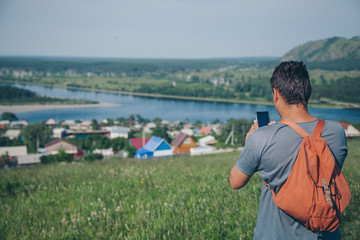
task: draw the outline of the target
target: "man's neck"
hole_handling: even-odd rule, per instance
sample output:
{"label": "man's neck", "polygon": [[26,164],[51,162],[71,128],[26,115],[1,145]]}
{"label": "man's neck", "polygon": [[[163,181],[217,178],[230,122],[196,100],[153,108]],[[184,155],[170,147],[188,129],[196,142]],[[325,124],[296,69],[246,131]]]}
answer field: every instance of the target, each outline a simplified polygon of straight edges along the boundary
{"label": "man's neck", "polygon": [[305,107],[301,105],[297,105],[293,104],[295,105],[287,105],[282,108],[279,113],[283,120],[288,120],[296,123],[307,122],[315,121],[317,119],[316,118],[310,115]]}

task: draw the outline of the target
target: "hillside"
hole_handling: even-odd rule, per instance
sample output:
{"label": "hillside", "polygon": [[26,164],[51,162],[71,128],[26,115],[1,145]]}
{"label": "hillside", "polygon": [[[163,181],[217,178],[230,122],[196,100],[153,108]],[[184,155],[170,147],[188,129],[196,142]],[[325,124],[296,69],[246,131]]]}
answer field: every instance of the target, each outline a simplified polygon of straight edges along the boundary
{"label": "hillside", "polygon": [[[98,161],[93,163],[75,163],[0,170],[0,239],[252,239],[256,218],[261,189],[260,174],[255,174],[246,187],[237,191],[232,190],[229,184],[229,172],[239,155],[238,151],[230,153],[192,157],[188,156],[144,161],[127,160],[123,161],[116,159]],[[348,140],[349,153],[344,165],[343,171],[352,192],[352,201],[344,213],[341,228],[342,239],[359,239],[360,230],[358,217],[360,213],[359,205],[360,189],[359,180],[360,155],[359,140]]]}
{"label": "hillside", "polygon": [[343,70],[360,69],[360,35],[349,39],[339,37],[335,37],[323,40],[313,41],[306,43],[291,50],[282,57],[282,60],[300,60],[305,62],[312,68],[326,69],[333,70]]}

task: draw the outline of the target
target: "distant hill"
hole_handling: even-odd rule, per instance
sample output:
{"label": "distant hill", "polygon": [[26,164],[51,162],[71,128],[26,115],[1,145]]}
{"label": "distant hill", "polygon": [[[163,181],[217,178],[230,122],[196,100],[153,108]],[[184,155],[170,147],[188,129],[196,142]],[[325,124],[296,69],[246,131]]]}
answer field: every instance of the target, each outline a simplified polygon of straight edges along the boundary
{"label": "distant hill", "polygon": [[355,36],[354,38],[348,39],[340,37],[335,37],[323,40],[313,41],[306,43],[291,50],[282,57],[282,61],[291,60],[300,60],[305,62],[312,68],[316,68],[334,70],[349,70],[356,69],[360,70],[360,36]]}

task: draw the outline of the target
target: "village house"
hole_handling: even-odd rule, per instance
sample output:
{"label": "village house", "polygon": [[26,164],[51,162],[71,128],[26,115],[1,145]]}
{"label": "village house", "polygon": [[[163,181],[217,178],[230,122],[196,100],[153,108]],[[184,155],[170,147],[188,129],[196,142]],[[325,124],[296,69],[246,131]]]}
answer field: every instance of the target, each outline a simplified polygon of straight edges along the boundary
{"label": "village house", "polygon": [[17,121],[12,121],[10,124],[10,128],[12,128],[23,127],[28,126],[28,122],[25,120],[19,120]]}
{"label": "village house", "polygon": [[198,141],[200,146],[211,146],[217,143],[217,141],[213,136],[209,135],[207,136],[206,136],[202,138],[201,137]]}
{"label": "village house", "polygon": [[104,130],[109,131],[110,131],[110,139],[113,139],[118,137],[127,138],[128,138],[128,136],[129,128],[125,127],[115,126],[111,127],[104,127]]}
{"label": "village house", "polygon": [[136,124],[135,120],[131,119],[129,119],[125,121],[127,125],[128,124],[130,126],[134,125],[135,124]]}
{"label": "village house", "polygon": [[4,129],[4,130],[8,128],[10,125],[10,121],[8,120],[1,120],[0,123],[0,129]]}
{"label": "village house", "polygon": [[360,137],[360,133],[359,130],[358,130],[352,125],[348,123],[340,122],[339,122],[344,129],[346,137],[349,138],[356,137]]}
{"label": "village house", "polygon": [[213,132],[218,135],[222,134],[221,133],[221,124],[213,124],[209,127],[211,127]]}
{"label": "village house", "polygon": [[191,129],[195,126],[192,125],[194,124],[188,123],[184,125],[183,128],[184,129]]}
{"label": "village house", "polygon": [[22,156],[18,156],[17,158],[17,162],[19,166],[31,165],[35,164],[39,164],[41,163],[40,159],[40,155],[38,154],[27,154],[29,155]]}
{"label": "village house", "polygon": [[11,130],[7,130],[5,134],[2,136],[7,137],[12,140],[14,139],[18,139],[20,135],[21,131],[22,130],[14,129],[9,129]]}
{"label": "village house", "polygon": [[17,165],[21,166],[23,165],[38,164],[40,163],[40,159],[38,154],[28,154],[27,150],[27,146],[9,146],[5,147],[0,147],[0,156],[5,155],[7,154],[10,158],[8,159],[11,160],[8,164],[13,166]]}
{"label": "village house", "polygon": [[153,129],[156,128],[156,124],[152,122],[148,123],[147,123],[144,128],[144,132],[147,133],[152,133]]}
{"label": "village house", "polygon": [[130,146],[134,146],[136,149],[137,150],[144,147],[148,142],[151,138],[152,137],[145,138],[146,137],[142,138],[130,138],[129,141]]}
{"label": "village house", "polygon": [[198,146],[200,147],[192,148],[190,150],[190,155],[193,156],[209,154],[213,153],[213,147],[209,146]]}
{"label": "village house", "polygon": [[54,128],[52,132],[53,132],[53,138],[62,138],[64,136],[66,129],[64,128]]}
{"label": "village house", "polygon": [[0,147],[0,156],[8,154],[10,156],[15,157],[22,156],[26,156],[28,154],[27,150],[27,146],[7,146],[5,147]]}
{"label": "village house", "polygon": [[136,131],[138,131],[142,129],[142,125],[137,123],[135,125],[130,128]]}
{"label": "village house", "polygon": [[162,120],[161,123],[161,125],[169,125],[170,123],[170,122],[166,120]]}
{"label": "village house", "polygon": [[62,150],[66,153],[71,154],[74,158],[80,157],[84,155],[83,151],[73,144],[69,142],[62,139],[58,139],[56,140],[55,140],[46,144],[45,145],[45,152],[48,154],[53,155],[58,154],[60,150]]}
{"label": "village house", "polygon": [[194,134],[194,133],[192,129],[188,128],[183,128],[182,130],[181,128],[181,132],[189,136],[195,135]]}
{"label": "village house", "polygon": [[75,120],[64,120],[61,124],[61,126],[65,126],[63,127],[68,126],[68,127],[76,125]]}
{"label": "village house", "polygon": [[182,122],[178,121],[175,121],[169,124],[170,129],[171,128],[177,128],[180,124]]}
{"label": "village house", "polygon": [[109,120],[107,119],[103,119],[98,123],[107,125],[109,122]]}
{"label": "village house", "polygon": [[172,142],[171,144],[174,148],[173,154],[186,154],[190,153],[190,149],[196,147],[197,147],[197,145],[195,141],[189,136],[183,133],[180,133]]}
{"label": "village house", "polygon": [[81,129],[89,130],[93,130],[92,127],[92,121],[88,120],[84,120],[80,123]]}
{"label": "village house", "polygon": [[212,133],[212,128],[210,127],[202,127],[200,130],[200,134],[203,135],[208,135]]}
{"label": "village house", "polygon": [[163,157],[172,156],[173,154],[173,150],[171,146],[163,138],[155,136],[153,136],[146,145],[135,152],[136,158],[146,158],[159,157]]}
{"label": "village house", "polygon": [[92,131],[66,131],[63,135],[63,137],[70,137],[78,139],[84,139],[88,136],[93,135],[103,135],[109,137],[110,137],[110,131],[96,130]]}
{"label": "village house", "polygon": [[169,130],[171,131],[167,131],[168,135],[172,138],[174,138],[180,134],[180,131],[176,130]]}
{"label": "village house", "polygon": [[114,151],[111,147],[110,149],[96,149],[92,152],[96,154],[101,154],[105,157],[115,156],[114,155]]}
{"label": "village house", "polygon": [[49,127],[56,127],[57,126],[57,122],[53,119],[51,118],[45,122],[45,125]]}

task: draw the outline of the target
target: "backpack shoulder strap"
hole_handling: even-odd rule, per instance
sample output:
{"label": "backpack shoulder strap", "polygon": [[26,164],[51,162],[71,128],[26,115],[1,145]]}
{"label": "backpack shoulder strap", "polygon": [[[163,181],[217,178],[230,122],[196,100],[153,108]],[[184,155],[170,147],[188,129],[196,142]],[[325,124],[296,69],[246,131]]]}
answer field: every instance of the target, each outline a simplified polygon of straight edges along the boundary
{"label": "backpack shoulder strap", "polygon": [[325,124],[325,121],[321,119],[318,119],[317,125],[316,126],[312,134],[312,136],[319,137],[320,137],[321,134]]}
{"label": "backpack shoulder strap", "polygon": [[[301,136],[304,138],[305,137],[309,135],[309,134],[305,131],[299,126],[295,123],[291,121],[287,120],[282,120],[278,123],[281,123],[287,125],[293,129],[295,131]],[[312,134],[312,136],[320,137],[321,134],[325,124],[325,121],[321,119],[318,119],[318,121],[314,130]]]}
{"label": "backpack shoulder strap", "polygon": [[287,120],[282,120],[278,123],[281,123],[287,125],[293,129],[295,131],[302,137],[304,138],[308,136],[309,136],[309,134],[299,126],[295,123],[291,121]]}

